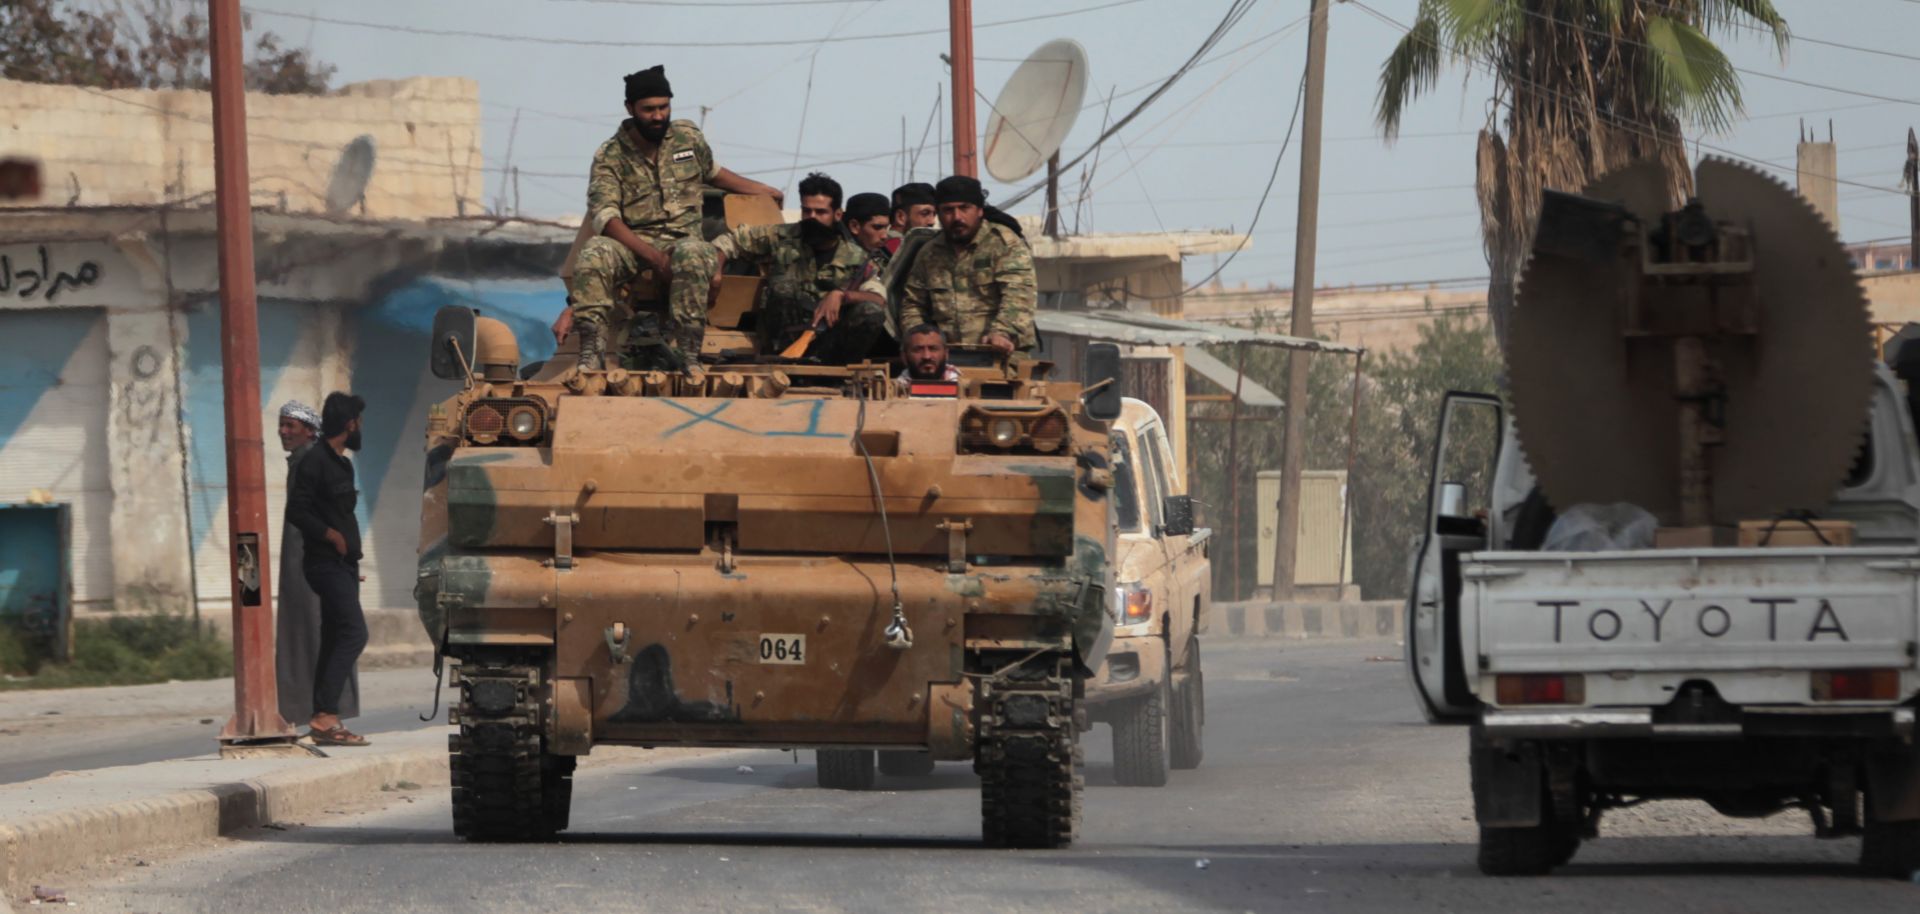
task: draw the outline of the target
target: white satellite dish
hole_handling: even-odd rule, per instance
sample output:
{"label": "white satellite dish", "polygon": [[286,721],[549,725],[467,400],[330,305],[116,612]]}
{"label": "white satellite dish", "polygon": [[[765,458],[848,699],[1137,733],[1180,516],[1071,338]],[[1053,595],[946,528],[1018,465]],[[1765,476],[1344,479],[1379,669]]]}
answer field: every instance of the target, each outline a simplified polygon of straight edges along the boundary
{"label": "white satellite dish", "polygon": [[1088,62],[1084,47],[1071,39],[1056,39],[1041,46],[1019,65],[1001,91],[990,116],[982,144],[985,167],[989,175],[1001,182],[1019,181],[1038,171],[1064,142],[1082,108],[1087,85]]}
{"label": "white satellite dish", "polygon": [[375,150],[373,137],[363,134],[350,141],[343,149],[330,177],[325,199],[326,212],[331,215],[344,215],[362,201],[375,165]]}

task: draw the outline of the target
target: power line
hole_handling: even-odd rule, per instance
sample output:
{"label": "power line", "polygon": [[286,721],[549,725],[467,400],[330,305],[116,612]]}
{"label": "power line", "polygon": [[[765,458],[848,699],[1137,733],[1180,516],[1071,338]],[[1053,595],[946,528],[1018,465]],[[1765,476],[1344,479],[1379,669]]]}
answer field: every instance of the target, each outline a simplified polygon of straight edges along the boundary
{"label": "power line", "polygon": [[[321,16],[316,14],[257,9],[249,6],[244,8],[249,15],[298,20],[316,23],[438,37],[455,37],[523,44],[624,48],[647,47],[714,48],[797,46],[906,38],[947,34],[948,29],[943,28],[843,36],[821,39],[698,41],[673,40],[639,41],[628,39],[590,39],[519,35],[455,29],[439,29]],[[1141,3],[1146,0],[1111,0],[1094,6],[1015,18],[975,23],[977,29],[1066,17]]]}
{"label": "power line", "polygon": [[1307,85],[1307,69],[1303,66],[1293,110],[1290,116],[1288,129],[1276,154],[1269,178],[1254,212],[1247,231],[1231,253],[1205,277],[1182,291],[1181,296],[1191,293],[1211,281],[1232,264],[1250,241],[1270,196],[1298,120]]}
{"label": "power line", "polygon": [[550,0],[550,2],[565,2],[645,6],[688,7],[797,7],[882,2],[882,0]]}
{"label": "power line", "polygon": [[[1252,7],[1254,0],[1236,0],[1210,33],[1182,65],[1166,78],[1132,109],[1108,126],[1089,148],[1061,165],[1058,170],[1064,172],[1071,170],[1109,138],[1123,129],[1151,105],[1168,92],[1179,79],[1198,65],[1202,60],[1245,16]],[[1044,187],[1047,182],[1043,180],[1030,185],[1000,204],[1002,208],[1011,207]],[[1281,28],[1290,28],[1300,19]]]}

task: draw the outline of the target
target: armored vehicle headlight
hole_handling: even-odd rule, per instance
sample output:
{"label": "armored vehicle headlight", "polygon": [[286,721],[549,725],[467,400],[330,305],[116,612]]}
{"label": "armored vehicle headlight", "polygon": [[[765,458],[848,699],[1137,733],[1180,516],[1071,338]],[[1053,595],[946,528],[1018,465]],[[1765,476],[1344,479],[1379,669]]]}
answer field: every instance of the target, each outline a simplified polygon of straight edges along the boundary
{"label": "armored vehicle headlight", "polygon": [[537,437],[542,430],[542,416],[538,410],[530,406],[515,406],[509,413],[507,419],[507,429],[514,438],[524,441]]}
{"label": "armored vehicle headlight", "polygon": [[1064,413],[1054,412],[1041,417],[1032,423],[1029,430],[1030,443],[1034,449],[1043,453],[1050,453],[1060,449],[1067,437],[1067,428]]}
{"label": "armored vehicle headlight", "polygon": [[1018,444],[1022,436],[1021,423],[1016,419],[1003,417],[994,420],[990,426],[990,439],[997,447],[1010,448]]}
{"label": "armored vehicle headlight", "polygon": [[505,421],[501,412],[495,405],[483,402],[473,407],[467,414],[465,426],[466,436],[476,444],[491,444],[497,441],[505,425]]}
{"label": "armored vehicle headlight", "polygon": [[548,432],[546,407],[542,401],[534,397],[492,398],[481,400],[468,407],[464,423],[464,437],[473,444],[487,446],[501,444],[533,444],[543,439]]}

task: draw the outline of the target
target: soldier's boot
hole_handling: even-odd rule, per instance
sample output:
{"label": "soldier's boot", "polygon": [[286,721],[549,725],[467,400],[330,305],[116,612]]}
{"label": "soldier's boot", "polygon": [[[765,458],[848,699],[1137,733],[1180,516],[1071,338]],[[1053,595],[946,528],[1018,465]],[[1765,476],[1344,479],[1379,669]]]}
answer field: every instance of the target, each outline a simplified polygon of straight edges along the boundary
{"label": "soldier's boot", "polygon": [[704,335],[704,327],[699,325],[688,326],[687,323],[675,321],[664,334],[665,348],[670,358],[677,363],[675,370],[681,370],[698,364]]}
{"label": "soldier's boot", "polygon": [[576,319],[574,330],[579,336],[578,368],[582,371],[600,371],[605,370],[606,328],[602,322],[592,318],[582,317]]}

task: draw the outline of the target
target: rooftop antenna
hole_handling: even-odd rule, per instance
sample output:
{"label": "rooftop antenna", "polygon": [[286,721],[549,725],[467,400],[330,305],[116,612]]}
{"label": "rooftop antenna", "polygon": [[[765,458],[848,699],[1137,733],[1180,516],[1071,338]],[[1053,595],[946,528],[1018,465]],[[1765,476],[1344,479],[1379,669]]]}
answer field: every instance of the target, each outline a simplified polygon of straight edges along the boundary
{"label": "rooftop antenna", "polygon": [[1050,236],[1059,236],[1058,153],[1083,107],[1088,79],[1088,62],[1084,47],[1070,39],[1057,39],[1041,45],[1016,68],[993,104],[982,143],[985,169],[992,178],[1004,183],[1015,183],[1035,173],[1044,164],[1048,170],[1045,232]]}

